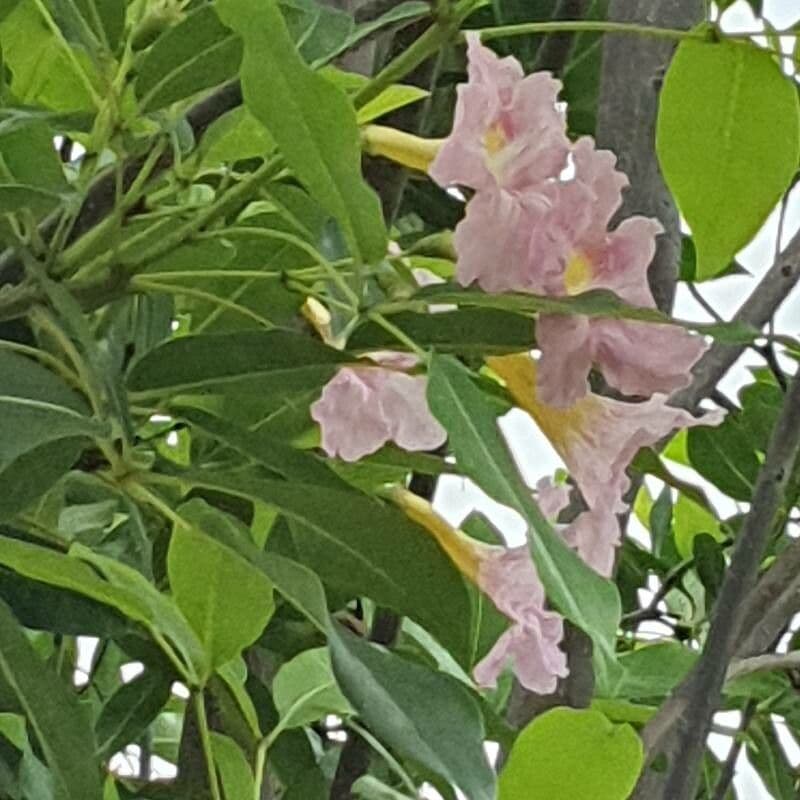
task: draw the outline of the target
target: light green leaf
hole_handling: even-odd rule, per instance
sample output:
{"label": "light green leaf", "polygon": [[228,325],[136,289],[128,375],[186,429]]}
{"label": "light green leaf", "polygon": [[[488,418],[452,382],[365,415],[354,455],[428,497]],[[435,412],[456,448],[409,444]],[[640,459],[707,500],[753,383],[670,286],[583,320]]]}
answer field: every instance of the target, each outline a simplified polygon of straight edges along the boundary
{"label": "light green leaf", "polygon": [[205,89],[221,84],[235,75],[242,58],[242,44],[239,37],[221,23],[212,5],[208,4],[191,11],[180,23],[163,34],[148,51],[139,69],[135,85],[142,112],[157,110]]}
{"label": "light green leaf", "polygon": [[168,551],[167,566],[171,589],[177,604],[196,632],[204,646],[214,668],[226,663],[255,641],[263,631],[274,610],[271,584],[262,573],[229,549],[223,546],[194,526],[194,510],[202,501],[192,501],[181,506],[178,513],[188,524],[175,526]]}
{"label": "light green leaf", "polygon": [[96,760],[94,734],[73,692],[65,687],[61,680],[45,666],[6,605],[0,601],[0,676],[14,693],[36,737],[52,774],[57,792],[63,800],[101,800],[100,763]]}
{"label": "light green leaf", "polygon": [[520,733],[515,742],[499,780],[499,800],[531,800],[538,797],[553,800],[626,800],[634,788],[643,764],[643,750],[641,741],[630,725],[614,725],[598,711],[557,708],[540,715]]}
{"label": "light green leaf", "polygon": [[459,788],[471,800],[495,800],[495,777],[483,753],[484,723],[478,704],[465,687],[453,678],[402,658],[394,653],[369,643],[331,622],[328,638],[334,672],[345,694],[371,731],[396,752],[423,765]]}
{"label": "light green leaf", "polygon": [[306,650],[284,664],[279,670],[273,682],[273,699],[281,718],[281,726],[285,729],[306,725],[317,721],[329,714],[348,716],[353,713],[353,709],[340,690],[333,673],[328,649],[323,647]]}
{"label": "light green leaf", "polygon": [[531,491],[524,483],[499,429],[495,413],[487,398],[473,382],[468,371],[452,357],[434,355],[429,371],[428,400],[432,412],[448,431],[449,441],[461,470],[496,500],[518,511],[528,523],[531,556],[549,599],[561,613],[591,636],[595,645],[595,661],[600,678],[607,681],[616,664],[615,650],[617,626],[621,611],[620,599],[615,585],[597,574],[557,535],[534,502]]}
{"label": "light green leaf", "polygon": [[410,616],[426,628],[462,663],[468,663],[471,655],[471,606],[466,586],[459,573],[429,535],[397,509],[353,490],[341,491],[303,483],[253,479],[237,473],[226,473],[205,470],[184,473],[181,478],[189,484],[260,501],[274,507],[290,521],[300,561],[315,571],[324,582],[353,596],[364,595],[402,614]]}
{"label": "light green leaf", "polygon": [[673,509],[673,529],[676,549],[682,558],[691,558],[693,554],[693,543],[696,536],[701,533],[706,533],[712,536],[716,541],[721,541],[725,538],[720,526],[720,523],[716,516],[681,493]]}
{"label": "light green leaf", "polygon": [[660,98],[656,146],[663,175],[692,231],[698,255],[697,279],[707,278],[724,271],[738,251],[752,239],[791,182],[800,160],[800,108],[795,84],[783,74],[773,55],[749,41],[723,39],[715,43],[685,39],[679,46],[665,79]]}
{"label": "light green leaf", "polygon": [[246,45],[241,74],[245,102],[250,110],[266,127],[289,165],[309,190],[337,220],[354,256],[369,262],[378,260],[386,253],[386,232],[378,198],[362,179],[360,168],[361,153],[358,128],[354,110],[344,93],[316,74],[305,64],[295,48],[275,0],[264,0],[255,6],[247,0],[219,0],[217,6],[222,19],[241,34]]}
{"label": "light green leaf", "polygon": [[359,109],[357,113],[357,121],[361,126],[393,111],[419,101],[429,96],[429,92],[418,87],[402,85],[395,85],[387,88],[382,93]]}
{"label": "light green leaf", "polygon": [[252,770],[244,753],[234,740],[228,736],[212,731],[211,736],[211,744],[214,761],[220,776],[224,797],[228,800],[248,800],[254,796],[254,782]]}

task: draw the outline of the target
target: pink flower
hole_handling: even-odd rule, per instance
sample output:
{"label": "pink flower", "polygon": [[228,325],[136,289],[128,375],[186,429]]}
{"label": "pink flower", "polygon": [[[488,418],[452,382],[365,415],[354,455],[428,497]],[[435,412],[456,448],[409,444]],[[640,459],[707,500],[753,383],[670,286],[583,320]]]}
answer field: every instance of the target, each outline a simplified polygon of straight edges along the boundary
{"label": "pink flower", "polygon": [[[444,443],[447,434],[429,411],[426,398],[427,377],[410,375],[398,370],[379,366],[355,366],[341,368],[333,379],[324,387],[321,398],[311,406],[311,417],[321,425],[322,446],[328,455],[352,462],[378,450],[390,440],[405,450],[432,450]],[[398,353],[399,359],[389,358],[397,367],[406,368],[410,366],[407,356]]]}
{"label": "pink flower", "polygon": [[[572,295],[593,289],[609,289],[632,305],[651,308],[656,307],[647,280],[647,268],[655,253],[655,238],[663,229],[658,221],[642,217],[627,218],[615,231],[607,232],[608,223],[621,204],[621,193],[628,179],[615,168],[615,157],[609,151],[596,150],[592,138],[584,137],[576,143],[573,152],[575,178],[563,184],[546,219],[534,230],[530,256],[537,264],[545,294]],[[708,348],[703,339],[676,326],[603,318],[542,314],[537,323],[537,343],[543,353],[538,388],[542,401],[557,406],[569,406],[588,393],[588,372],[596,365],[610,384],[626,394],[648,396],[656,392],[670,393],[689,384],[693,365]]]}
{"label": "pink flower", "polygon": [[557,108],[557,97],[562,84],[544,71],[524,77],[521,65],[514,57],[499,58],[489,49],[481,45],[478,33],[467,34],[468,82],[459,86],[453,129],[428,172],[440,185],[459,184],[478,190],[497,188],[520,191],[558,175],[566,163],[569,141],[566,136],[564,112]]}
{"label": "pink flower", "polygon": [[[585,562],[604,577],[610,577],[613,571],[615,552],[620,540],[621,533],[618,517],[607,501],[581,513],[567,526],[557,526],[566,542],[575,549]],[[543,514],[550,519],[556,520],[559,513],[569,504],[569,487],[563,484],[555,485],[550,478],[543,478],[537,484],[537,502]]]}
{"label": "pink flower", "polygon": [[624,511],[626,506],[622,499],[631,484],[625,471],[640,448],[652,445],[676,429],[699,425],[717,425],[723,420],[724,413],[720,411],[709,412],[698,418],[685,411],[668,405],[666,395],[656,394],[644,403],[623,402],[593,394],[588,395],[567,408],[555,408],[542,402],[537,393],[537,371],[535,361],[526,353],[487,358],[487,365],[503,379],[509,392],[517,404],[531,415],[564,461],[590,509],[606,508],[613,513]]}
{"label": "pink flower", "polygon": [[604,577],[610,577],[613,571],[616,549],[619,544],[621,535],[619,521],[613,509],[605,504],[581,513],[562,532],[564,539],[580,555],[584,562]]}
{"label": "pink flower", "polygon": [[545,608],[545,593],[537,575],[527,547],[499,548],[484,546],[478,569],[477,584],[503,614],[512,621],[512,625],[497,641],[491,650],[474,669],[474,678],[482,686],[494,686],[498,676],[510,662],[520,683],[526,688],[540,694],[549,694],[555,690],[558,678],[568,675],[566,656],[559,646],[563,638],[563,620],[560,615]]}
{"label": "pink flower", "polygon": [[482,590],[512,623],[511,627],[501,635],[491,650],[474,669],[475,680],[485,686],[494,686],[498,676],[509,663],[520,681],[526,688],[538,693],[550,693],[555,689],[558,678],[568,674],[565,654],[558,648],[563,636],[563,618],[545,607],[545,594],[527,547],[508,548],[484,544],[451,527],[426,501],[397,486],[392,492],[393,499],[401,506],[407,515],[430,533],[463,575]]}

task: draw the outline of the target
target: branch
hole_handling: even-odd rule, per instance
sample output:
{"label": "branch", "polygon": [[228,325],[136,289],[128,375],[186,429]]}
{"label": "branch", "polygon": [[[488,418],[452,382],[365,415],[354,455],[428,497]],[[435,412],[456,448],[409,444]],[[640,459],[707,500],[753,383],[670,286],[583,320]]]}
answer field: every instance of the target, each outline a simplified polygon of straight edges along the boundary
{"label": "branch", "polygon": [[[91,186],[74,223],[67,244],[71,244],[101,222],[114,208],[116,197],[116,174],[113,168],[101,175]],[[221,87],[194,106],[186,114],[186,118],[196,140],[200,139],[213,122],[242,103],[241,89],[237,80]],[[24,273],[22,263],[12,249],[0,254],[0,286],[20,283]],[[123,167],[123,191],[127,191],[140,172],[149,154],[129,159]],[[59,223],[61,211],[59,210],[44,220],[40,226],[40,237],[46,242],[50,241]],[[151,175],[151,180],[172,166],[174,159],[172,150],[168,147],[157,161]]]}
{"label": "branch", "polygon": [[[766,325],[800,280],[800,231],[792,239],[733,317],[733,321],[745,323],[760,330]],[[671,400],[672,404],[691,409],[712,392],[721,378],[735,362],[747,346],[742,344],[726,344],[717,342],[694,367],[694,381],[688,388],[675,394]]]}
{"label": "branch", "polygon": [[[656,253],[649,269],[650,284],[658,307],[668,312],[673,302],[681,244],[678,212],[661,176],[655,152],[655,129],[660,85],[675,46],[673,41],[607,34],[603,43],[603,65],[596,137],[600,146],[609,148],[618,154],[620,168],[629,176],[631,185],[625,196],[618,220],[636,213],[658,218],[666,231],[658,240]],[[660,27],[689,29],[703,18],[703,0],[610,0],[609,20],[644,24]]]}
{"label": "branch", "polygon": [[793,652],[775,654],[771,653],[763,655],[738,659],[732,662],[727,672],[726,682],[759,672],[779,670],[794,670],[800,668],[800,651],[791,651]]}
{"label": "branch", "polygon": [[720,705],[722,691],[729,665],[735,653],[745,615],[744,600],[755,586],[760,563],[772,532],[775,518],[785,499],[785,495],[800,448],[800,374],[793,379],[758,477],[750,510],[745,519],[717,600],[703,652],[695,667],[645,728],[643,734],[650,762],[661,753],[671,759],[667,773],[646,770],[633,797],[637,800],[691,800],[714,713]]}

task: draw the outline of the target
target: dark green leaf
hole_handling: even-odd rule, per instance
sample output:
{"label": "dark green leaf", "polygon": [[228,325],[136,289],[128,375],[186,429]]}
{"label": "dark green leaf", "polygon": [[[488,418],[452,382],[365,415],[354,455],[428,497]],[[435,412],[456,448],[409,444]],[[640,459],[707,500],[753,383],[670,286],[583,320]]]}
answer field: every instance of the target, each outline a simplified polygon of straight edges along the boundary
{"label": "dark green leaf", "polygon": [[193,425],[232,447],[243,455],[256,461],[287,480],[293,480],[341,489],[345,488],[341,480],[321,461],[314,456],[298,450],[280,441],[271,438],[258,431],[248,431],[206,412],[186,406],[170,406],[174,411]]}
{"label": "dark green leaf", "polygon": [[621,610],[619,595],[614,585],[597,574],[555,533],[533,500],[531,492],[524,483],[499,429],[495,413],[464,367],[451,357],[433,356],[429,375],[428,400],[433,413],[446,429],[460,469],[496,500],[518,511],[528,523],[531,554],[550,601],[571,621],[591,636],[595,644],[595,661],[604,680],[614,668],[616,632]]}
{"label": "dark green leaf", "polygon": [[736,500],[749,501],[760,469],[760,463],[755,451],[755,445],[748,432],[733,415],[728,415],[721,425],[715,428],[702,427],[689,429],[687,440],[687,451],[692,466],[704,477],[720,490]]}
{"label": "dark green leaf", "polygon": [[795,800],[797,796],[797,781],[796,774],[774,732],[769,717],[752,722],[748,728],[747,752],[750,759],[774,800]]}
{"label": "dark green leaf", "polygon": [[[519,315],[494,309],[468,308],[433,314],[418,314],[406,312],[392,316],[392,322],[423,347],[434,347],[441,352],[488,354],[515,352],[531,347],[533,340],[533,322]],[[375,323],[368,323],[357,330],[348,341],[348,347],[355,351],[375,349],[397,348],[396,339]]]}
{"label": "dark green leaf", "polygon": [[[157,346],[132,366],[128,376],[128,385],[131,391],[144,395],[156,395],[168,392],[184,392],[214,388],[236,388],[261,379],[271,379],[280,386],[290,382],[312,381],[320,385],[332,376],[337,364],[350,360],[347,355],[326,346],[310,337],[284,331],[243,331],[229,334],[205,334],[180,337]],[[263,382],[258,384],[259,389],[263,388]]]}
{"label": "dark green leaf", "polygon": [[[311,192],[338,221],[354,256],[371,262],[381,258],[386,252],[386,233],[377,196],[363,181],[360,170],[361,151],[355,113],[345,94],[308,68],[295,48],[275,0],[265,0],[255,7],[247,0],[219,0],[218,7],[222,18],[242,35],[245,41],[245,53],[241,74],[245,101],[252,112],[268,129],[288,163]],[[264,74],[271,76],[268,83],[264,81]]]}
{"label": "dark green leaf", "polygon": [[251,479],[240,475],[196,471],[182,476],[190,484],[261,501],[274,507],[288,518],[293,526],[293,537],[302,561],[314,570],[327,583],[351,596],[366,595],[380,604],[413,618],[425,627],[463,663],[468,662],[471,655],[469,623],[470,605],[467,589],[460,575],[432,539],[400,511],[354,491],[339,491],[308,484]]}
{"label": "dark green leaf", "polygon": [[94,735],[74,694],[44,665],[6,605],[0,602],[0,674],[13,691],[37,739],[52,774],[57,791],[64,800],[102,800],[99,763],[95,758],[95,744]]}
{"label": "dark green leaf", "polygon": [[721,545],[709,534],[701,533],[693,539],[693,551],[695,562],[695,567],[706,593],[706,607],[709,611],[712,608],[722,583],[725,574],[726,562]]}
{"label": "dark green leaf", "polygon": [[240,38],[221,22],[212,5],[208,4],[191,11],[182,21],[159,38],[145,56],[138,73],[135,86],[142,112],[148,112],[162,108],[205,89],[221,84],[235,75],[242,58],[242,46]]}
{"label": "dark green leaf", "polygon": [[692,231],[698,255],[696,275],[700,280],[717,274],[727,267],[738,250],[752,239],[789,185],[796,171],[800,154],[800,106],[795,85],[783,74],[773,55],[749,41],[724,39],[713,43],[692,39],[681,42],[669,68],[661,93],[656,145],[663,175]]}
{"label": "dark green leaf", "polygon": [[495,778],[483,751],[484,728],[479,706],[463,685],[448,676],[407,661],[389,651],[366,642],[332,622],[328,635],[334,672],[345,694],[373,733],[398,753],[417,762],[457,786],[472,800],[495,800]]}
{"label": "dark green leaf", "polygon": [[115,753],[136,740],[155,718],[169,699],[173,676],[161,673],[154,668],[148,667],[141,676],[119,687],[104,705],[95,725],[95,732],[98,745],[98,755],[103,758],[109,758]]}

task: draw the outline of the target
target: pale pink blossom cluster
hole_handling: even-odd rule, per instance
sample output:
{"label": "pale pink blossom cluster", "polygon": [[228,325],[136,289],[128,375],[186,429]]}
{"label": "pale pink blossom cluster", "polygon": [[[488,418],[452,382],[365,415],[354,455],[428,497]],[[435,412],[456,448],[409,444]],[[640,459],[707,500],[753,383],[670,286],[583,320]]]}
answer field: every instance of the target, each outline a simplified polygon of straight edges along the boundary
{"label": "pale pink blossom cluster", "polygon": [[[429,170],[440,185],[461,185],[475,191],[455,232],[458,281],[494,293],[516,291],[563,297],[598,288],[611,290],[628,303],[650,308],[655,306],[646,275],[661,227],[657,221],[635,216],[608,230],[627,183],[611,152],[598,150],[590,136],[571,143],[557,97],[561,85],[546,72],[525,76],[515,58],[498,58],[473,35],[468,36],[469,81],[460,87],[453,130]],[[702,339],[676,326],[575,315],[540,315],[535,334],[541,354],[538,366],[528,353],[486,359],[519,406],[529,412],[560,454],[587,506],[561,533],[566,541],[601,575],[611,576],[620,532],[617,515],[627,509],[624,497],[631,484],[625,472],[638,449],[655,443],[677,427],[719,423],[719,414],[697,418],[667,404],[668,394],[689,384],[691,368],[707,347]],[[408,373],[414,362],[383,354],[374,356],[375,363],[342,368],[311,409],[322,430],[322,445],[328,454],[353,462],[391,441],[408,450],[432,450],[444,443],[447,433],[430,413],[425,399],[426,377]],[[490,547],[473,543],[477,567],[471,577],[513,623],[474,670],[477,682],[491,687],[509,662],[523,686],[540,693],[552,692],[569,670],[562,649],[563,619],[546,606],[546,598],[527,547]],[[538,499],[544,514],[554,521],[568,499],[566,487],[539,482]],[[647,399],[642,402],[622,402],[590,393],[587,376],[594,367],[621,393]]]}
{"label": "pale pink blossom cluster", "polygon": [[[460,86],[453,130],[430,167],[430,175],[443,186],[458,184],[475,192],[454,235],[458,255],[457,278],[464,286],[474,282],[489,293],[516,291],[559,296],[573,295],[592,289],[608,289],[635,306],[655,307],[646,272],[655,252],[655,237],[663,230],[657,220],[633,216],[611,231],[607,227],[622,201],[622,191],[628,184],[626,176],[615,168],[616,158],[611,152],[597,149],[591,136],[572,143],[567,136],[565,117],[557,102],[560,83],[545,72],[524,76],[520,64],[511,57],[500,59],[473,34],[468,36],[469,82]],[[542,315],[537,322],[537,343],[542,353],[538,389],[542,401],[557,406],[569,406],[587,394],[589,369],[597,367],[609,384],[627,395],[668,394],[689,384],[690,369],[707,347],[702,339],[676,326],[580,316]]]}

